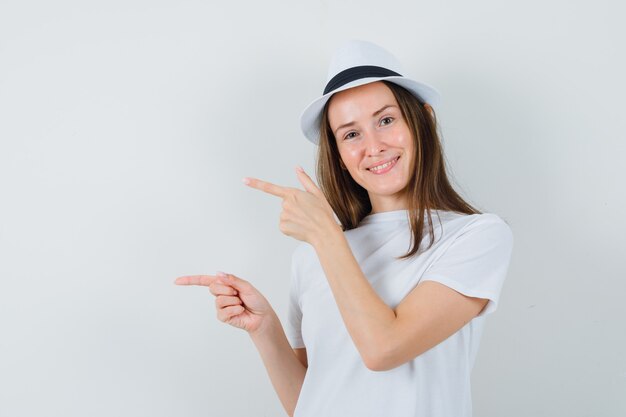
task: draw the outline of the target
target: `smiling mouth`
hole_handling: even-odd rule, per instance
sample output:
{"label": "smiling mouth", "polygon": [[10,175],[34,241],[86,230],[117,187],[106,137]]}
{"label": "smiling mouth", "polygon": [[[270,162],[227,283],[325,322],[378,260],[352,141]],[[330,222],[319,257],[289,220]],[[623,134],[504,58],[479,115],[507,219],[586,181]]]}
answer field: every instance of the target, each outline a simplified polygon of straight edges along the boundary
{"label": "smiling mouth", "polygon": [[384,167],[382,168],[375,169],[367,168],[368,172],[369,171],[376,174],[377,173],[383,173],[389,171],[397,162],[400,158],[400,156],[399,156],[394,159],[384,164],[377,166],[380,167]]}

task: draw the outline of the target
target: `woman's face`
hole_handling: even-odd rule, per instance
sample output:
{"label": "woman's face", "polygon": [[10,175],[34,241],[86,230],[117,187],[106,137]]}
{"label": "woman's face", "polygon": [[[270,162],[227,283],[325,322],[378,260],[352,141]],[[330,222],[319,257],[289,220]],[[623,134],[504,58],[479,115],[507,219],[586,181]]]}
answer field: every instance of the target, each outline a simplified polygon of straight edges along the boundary
{"label": "woman's face", "polygon": [[[392,91],[382,82],[374,82],[335,93],[331,98],[328,110],[329,123],[336,139],[337,146],[342,160],[353,179],[367,191],[372,205],[372,213],[403,209],[407,208],[403,193],[410,177],[409,169],[414,147],[412,136]],[[375,171],[375,167],[382,168]]]}

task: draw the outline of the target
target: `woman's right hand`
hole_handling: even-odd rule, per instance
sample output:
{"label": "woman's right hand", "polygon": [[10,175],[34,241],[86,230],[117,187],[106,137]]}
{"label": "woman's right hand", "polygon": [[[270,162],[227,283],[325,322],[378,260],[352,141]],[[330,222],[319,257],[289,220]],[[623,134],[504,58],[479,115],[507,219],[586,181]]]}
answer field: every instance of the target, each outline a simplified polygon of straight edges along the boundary
{"label": "woman's right hand", "polygon": [[230,274],[224,276],[216,275],[199,275],[178,277],[174,283],[178,285],[199,285],[209,287],[209,291],[215,296],[215,305],[217,312],[217,317],[220,321],[245,330],[249,333],[258,333],[270,325],[275,316],[275,312],[265,297],[251,284],[247,281]]}

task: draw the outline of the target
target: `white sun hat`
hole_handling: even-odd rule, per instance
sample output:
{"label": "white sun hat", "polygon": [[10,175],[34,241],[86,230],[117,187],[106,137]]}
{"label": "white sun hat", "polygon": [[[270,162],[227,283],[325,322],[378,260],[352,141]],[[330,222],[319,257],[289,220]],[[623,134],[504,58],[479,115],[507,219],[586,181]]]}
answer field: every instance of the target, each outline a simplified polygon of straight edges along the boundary
{"label": "white sun hat", "polygon": [[423,103],[427,103],[436,111],[441,98],[440,93],[433,87],[425,83],[416,81],[403,76],[403,70],[399,62],[390,52],[371,42],[359,40],[351,40],[340,46],[336,51],[330,63],[327,78],[327,83],[322,96],[316,99],[308,105],[302,113],[300,118],[301,128],[306,138],[314,144],[319,145],[320,124],[323,110],[326,103],[334,93],[358,86],[382,80],[391,82],[403,87],[413,94]]}

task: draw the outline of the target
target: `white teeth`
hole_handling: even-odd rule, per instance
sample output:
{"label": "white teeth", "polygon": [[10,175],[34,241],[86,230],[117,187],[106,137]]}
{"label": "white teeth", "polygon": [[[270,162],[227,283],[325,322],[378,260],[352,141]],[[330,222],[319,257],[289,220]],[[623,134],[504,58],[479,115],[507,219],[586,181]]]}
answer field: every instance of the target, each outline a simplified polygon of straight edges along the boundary
{"label": "white teeth", "polygon": [[397,158],[394,159],[382,165],[371,168],[370,167],[370,171],[377,171],[385,168],[389,166],[394,163],[397,159]]}

